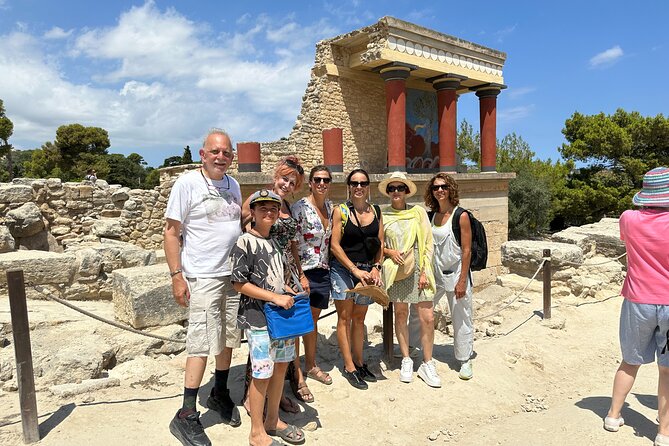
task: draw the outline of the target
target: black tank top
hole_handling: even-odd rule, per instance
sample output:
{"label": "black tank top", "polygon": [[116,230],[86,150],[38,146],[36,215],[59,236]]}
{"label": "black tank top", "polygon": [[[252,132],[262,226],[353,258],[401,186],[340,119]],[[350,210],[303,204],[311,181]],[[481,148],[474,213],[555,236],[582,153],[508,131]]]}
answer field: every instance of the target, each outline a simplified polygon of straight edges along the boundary
{"label": "black tank top", "polygon": [[359,229],[353,222],[355,218],[353,215],[354,210],[349,207],[349,217],[346,223],[340,242],[341,247],[351,261],[357,263],[373,263],[374,259],[368,257],[363,243],[364,237],[378,237],[379,228],[378,209],[376,205],[373,205],[377,213],[370,224]]}

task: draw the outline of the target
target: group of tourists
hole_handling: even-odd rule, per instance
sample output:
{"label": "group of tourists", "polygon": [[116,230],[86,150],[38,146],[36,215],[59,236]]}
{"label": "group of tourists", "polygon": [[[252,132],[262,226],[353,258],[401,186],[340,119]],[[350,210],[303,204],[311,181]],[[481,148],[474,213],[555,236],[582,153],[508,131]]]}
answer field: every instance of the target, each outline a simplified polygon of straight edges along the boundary
{"label": "group of tourists", "polygon": [[[348,200],[336,206],[328,199],[333,177],[329,168],[319,164],[306,173],[297,156],[283,157],[274,168],[273,183],[243,200],[239,183],[226,173],[235,155],[229,135],[221,129],[211,129],[200,150],[201,167],[176,179],[167,204],[164,246],[176,303],[189,308],[183,404],[170,423],[170,431],[185,445],[210,445],[199,419],[196,401],[209,354],[215,356],[214,385],[205,405],[220,414],[222,421],[234,427],[242,424],[238,408],[230,396],[228,378],[233,349],[240,346],[242,329],[249,349],[243,405],[251,417],[250,445],[259,446],[282,444],[275,437],[293,445],[305,442],[304,431],[279,419],[279,407],[288,412],[299,412],[299,407],[282,393],[284,379],[289,379],[294,397],[306,403],[315,401],[305,377],[329,386],[334,379],[316,363],[318,318],[333,300],[337,315],[337,338],[343,363],[342,376],[356,389],[366,389],[379,378],[366,362],[364,353],[365,317],[372,298],[358,287],[379,287],[394,305],[396,332],[401,354],[400,382],[412,382],[414,369],[409,347],[418,343],[423,357],[416,374],[430,387],[441,387],[441,380],[432,354],[434,339],[434,305],[445,297],[453,315],[456,359],[461,362],[460,379],[472,379],[473,328],[472,319],[472,282],[469,268],[472,233],[467,212],[459,215],[460,244],[454,239],[452,219],[459,202],[457,183],[447,174],[439,173],[429,181],[423,197],[430,214],[421,206],[409,204],[408,199],[417,193],[417,185],[402,172],[391,173],[378,186],[390,202],[382,207],[370,202],[370,177],[364,169],[353,169],[346,178]],[[268,330],[266,304],[290,311],[303,296],[307,296],[314,329],[302,335],[304,347],[304,373],[300,359],[299,338],[273,338]],[[288,200],[307,180],[310,194],[292,204]]]}

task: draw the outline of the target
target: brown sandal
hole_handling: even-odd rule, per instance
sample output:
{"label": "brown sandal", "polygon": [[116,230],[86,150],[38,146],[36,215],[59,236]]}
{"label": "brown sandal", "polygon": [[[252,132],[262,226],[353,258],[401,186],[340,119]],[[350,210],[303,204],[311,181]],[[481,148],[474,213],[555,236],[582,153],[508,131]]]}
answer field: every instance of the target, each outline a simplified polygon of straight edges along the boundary
{"label": "brown sandal", "polygon": [[306,383],[304,382],[294,385],[291,381],[291,388],[296,398],[306,403],[310,403],[314,402],[314,396],[310,391]]}
{"label": "brown sandal", "polygon": [[319,367],[316,366],[307,372],[307,377],[315,380],[323,384],[328,385],[332,385],[332,379],[330,375]]}

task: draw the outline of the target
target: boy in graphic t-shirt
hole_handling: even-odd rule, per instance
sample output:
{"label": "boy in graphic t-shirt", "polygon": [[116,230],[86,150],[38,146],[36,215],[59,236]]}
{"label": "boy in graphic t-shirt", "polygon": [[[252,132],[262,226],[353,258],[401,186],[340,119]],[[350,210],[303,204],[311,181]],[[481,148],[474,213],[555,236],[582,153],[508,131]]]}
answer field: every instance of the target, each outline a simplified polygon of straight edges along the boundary
{"label": "boy in graphic t-shirt", "polygon": [[[271,226],[276,222],[281,204],[281,198],[271,191],[261,190],[253,194],[250,201],[251,215],[255,223],[252,229],[240,237],[231,253],[232,281],[234,287],[241,295],[238,317],[239,328],[244,329],[248,341],[252,370],[252,376],[249,392],[250,413],[252,425],[249,440],[250,444],[265,444],[269,441],[276,445],[267,435],[276,436],[291,444],[300,444],[304,442],[304,434],[302,430],[279,419],[279,404],[282,394],[285,372],[288,365],[295,357],[294,339],[284,340],[272,340],[269,336],[263,305],[268,301],[289,310],[294,304],[294,298],[286,292],[290,289],[286,285],[284,279],[283,253],[269,235]],[[264,403],[267,394],[267,414],[263,424]]]}

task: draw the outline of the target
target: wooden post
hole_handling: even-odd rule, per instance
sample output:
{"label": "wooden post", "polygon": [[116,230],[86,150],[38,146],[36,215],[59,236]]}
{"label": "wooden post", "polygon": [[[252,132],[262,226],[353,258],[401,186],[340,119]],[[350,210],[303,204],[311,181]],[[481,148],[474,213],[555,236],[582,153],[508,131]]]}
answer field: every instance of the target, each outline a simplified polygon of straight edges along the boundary
{"label": "wooden post", "polygon": [[551,259],[551,249],[543,249],[543,256],[545,261],[543,267],[543,319],[551,319],[551,278],[552,274]]}
{"label": "wooden post", "polygon": [[383,345],[384,357],[387,364],[391,364],[393,357],[393,305],[391,301],[387,309],[383,310]]}
{"label": "wooden post", "polygon": [[29,326],[23,271],[19,269],[7,270],[7,278],[14,346],[17,369],[17,377],[24,443],[34,443],[40,440],[37,408],[35,390]]}

